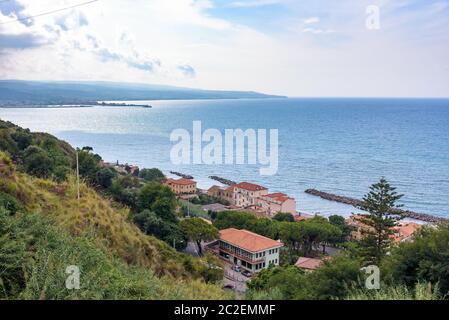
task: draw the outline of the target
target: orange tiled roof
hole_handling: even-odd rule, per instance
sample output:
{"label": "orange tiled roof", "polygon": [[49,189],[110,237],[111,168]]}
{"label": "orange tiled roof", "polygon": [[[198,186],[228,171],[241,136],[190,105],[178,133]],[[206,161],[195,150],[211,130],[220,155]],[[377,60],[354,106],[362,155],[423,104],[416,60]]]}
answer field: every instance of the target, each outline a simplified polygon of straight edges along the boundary
{"label": "orange tiled roof", "polygon": [[398,226],[394,228],[395,232],[393,236],[393,240],[398,242],[407,239],[413,235],[416,231],[422,227],[423,226],[419,224],[414,222],[403,222],[398,225]]}
{"label": "orange tiled roof", "polygon": [[270,194],[264,195],[264,197],[268,197],[274,200],[282,203],[292,198],[287,195],[283,193],[274,193]]}
{"label": "orange tiled roof", "polygon": [[319,268],[322,263],[322,260],[320,259],[303,257],[299,257],[299,258],[295,264],[297,267],[309,270],[314,270],[318,268]]}
{"label": "orange tiled roof", "polygon": [[267,188],[259,185],[246,182],[242,182],[234,186],[246,190],[253,191],[267,190]]}
{"label": "orange tiled roof", "polygon": [[233,228],[228,228],[220,231],[220,239],[231,244],[251,252],[256,252],[282,246],[284,245],[282,243],[266,237],[257,234],[246,230],[240,230]]}
{"label": "orange tiled roof", "polygon": [[175,179],[168,179],[167,178],[166,183],[169,183],[181,185],[187,185],[196,184],[196,182],[195,181],[190,179],[181,178],[177,180]]}

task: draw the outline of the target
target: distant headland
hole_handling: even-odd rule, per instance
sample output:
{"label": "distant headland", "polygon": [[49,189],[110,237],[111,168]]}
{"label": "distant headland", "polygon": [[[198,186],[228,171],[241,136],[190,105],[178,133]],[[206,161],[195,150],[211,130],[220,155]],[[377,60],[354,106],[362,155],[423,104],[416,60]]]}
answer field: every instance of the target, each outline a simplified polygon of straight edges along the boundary
{"label": "distant headland", "polygon": [[[232,91],[195,89],[161,85],[138,84],[107,82],[77,82],[55,81],[33,81],[11,80],[0,80],[0,107],[14,107],[25,106],[29,107],[80,106],[90,106],[101,105],[101,101],[115,101],[114,106],[125,106],[117,101],[137,101],[160,100],[186,100],[209,99],[255,99],[278,98],[287,98],[284,96],[270,95],[251,91]],[[144,105],[127,105],[126,106],[137,106],[144,107]]]}

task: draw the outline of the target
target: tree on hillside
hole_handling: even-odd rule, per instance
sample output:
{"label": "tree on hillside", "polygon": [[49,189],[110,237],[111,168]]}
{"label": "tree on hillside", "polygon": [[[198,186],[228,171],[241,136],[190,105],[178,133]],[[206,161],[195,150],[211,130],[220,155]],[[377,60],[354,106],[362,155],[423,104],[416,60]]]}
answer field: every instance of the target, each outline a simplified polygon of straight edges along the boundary
{"label": "tree on hillside", "polygon": [[398,283],[407,285],[409,289],[413,289],[417,283],[427,284],[429,283],[438,288],[443,296],[449,297],[449,224],[441,224],[436,227],[424,227],[413,235],[413,241],[403,242],[391,250],[390,254],[383,259],[381,268],[386,280],[390,285],[394,285]]}
{"label": "tree on hillside", "polygon": [[80,176],[84,177],[92,181],[99,169],[99,163],[101,159],[102,158],[97,155],[93,155],[95,154],[90,153],[90,151],[80,150],[78,148],[78,154],[79,170]]}
{"label": "tree on hillside", "polygon": [[362,215],[358,220],[365,225],[363,229],[363,238],[361,241],[361,252],[364,259],[367,264],[373,263],[379,265],[391,244],[391,240],[390,236],[394,234],[394,228],[402,218],[400,215],[391,213],[391,209],[401,207],[395,203],[404,195],[398,194],[392,186],[387,182],[385,178],[381,178],[379,182],[370,186],[370,192],[364,196],[361,208],[369,213]]}
{"label": "tree on hillside", "polygon": [[102,168],[97,171],[97,172],[94,178],[95,183],[99,186],[104,189],[111,187],[113,179],[117,176],[117,174],[115,170],[111,168]]}
{"label": "tree on hillside", "polygon": [[279,232],[280,238],[287,247],[295,251],[296,251],[300,250],[301,242],[303,238],[302,235],[302,228],[300,223],[281,222],[283,223],[279,223]]}
{"label": "tree on hillside", "polygon": [[53,162],[48,155],[46,151],[41,148],[37,146],[28,146],[24,151],[22,157],[22,163],[25,170],[28,174],[36,176],[40,178],[50,178],[53,166]]}
{"label": "tree on hillside", "polygon": [[246,229],[254,232],[253,227],[257,221],[257,217],[255,215],[244,212],[232,211],[224,211],[218,213],[216,218],[213,224],[219,229],[233,228],[242,229]]}
{"label": "tree on hillside", "polygon": [[198,250],[199,255],[202,255],[202,250],[201,241],[210,241],[218,238],[219,234],[218,229],[214,227],[214,226],[199,218],[192,218],[181,221],[181,226],[187,238],[196,243]]}
{"label": "tree on hillside", "polygon": [[279,212],[273,218],[273,220],[280,221],[293,222],[295,221],[293,215],[291,213],[287,213]]}
{"label": "tree on hillside", "polygon": [[344,217],[337,215],[336,215],[329,216],[329,222],[333,225],[337,227],[341,230],[341,237],[335,239],[331,242],[337,243],[341,243],[346,242],[349,237],[353,229],[349,224],[347,224]]}
{"label": "tree on hillside", "polygon": [[181,250],[185,248],[187,244],[187,242],[182,229],[178,223],[174,223],[163,219],[153,212],[147,210],[143,211],[133,215],[132,218],[133,222],[144,232],[147,234],[156,236],[158,238],[164,241],[171,246],[174,244],[177,250]]}
{"label": "tree on hillside", "polygon": [[147,181],[158,181],[158,182],[162,181],[165,177],[164,175],[159,169],[155,168],[149,169],[145,168],[139,171],[139,177]]}
{"label": "tree on hillside", "polygon": [[341,230],[337,227],[333,225],[325,218],[316,216],[318,217],[299,222],[301,228],[300,232],[301,236],[301,243],[303,251],[306,256],[310,255],[317,246],[322,245],[323,249],[323,253],[325,253],[326,243],[330,242],[334,239],[341,236]]}
{"label": "tree on hillside", "polygon": [[165,220],[173,222],[177,222],[177,217],[175,213],[176,205],[176,197],[174,193],[168,187],[156,182],[149,182],[143,187],[139,190],[137,204],[137,211],[142,211],[146,209],[150,210],[154,212],[160,217]]}

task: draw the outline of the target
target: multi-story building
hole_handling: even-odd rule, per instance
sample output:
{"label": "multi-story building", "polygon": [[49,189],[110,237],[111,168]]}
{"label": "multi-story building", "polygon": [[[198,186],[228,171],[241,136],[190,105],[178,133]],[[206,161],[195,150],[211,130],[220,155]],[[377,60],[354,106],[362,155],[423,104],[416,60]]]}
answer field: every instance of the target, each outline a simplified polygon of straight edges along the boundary
{"label": "multi-story building", "polygon": [[258,202],[258,198],[264,195],[268,194],[268,189],[264,187],[259,185],[246,182],[242,182],[233,186],[234,190],[233,195],[234,193],[234,201],[236,206],[245,208],[251,206],[256,206]]}
{"label": "multi-story building", "polygon": [[279,265],[279,258],[280,248],[284,245],[282,243],[246,230],[240,230],[233,228],[220,230],[220,237],[218,241],[218,253],[220,257],[253,273],[269,267],[271,265]]}
{"label": "multi-story building", "polygon": [[215,185],[208,189],[207,193],[208,195],[213,197],[222,199],[227,201],[231,205],[235,205],[234,196],[234,186],[225,187],[221,187]]}
{"label": "multi-story building", "polygon": [[270,216],[274,215],[280,212],[286,213],[290,213],[294,215],[297,213],[296,208],[296,200],[283,193],[272,193],[270,194],[262,195],[258,200],[257,204],[260,209],[265,212]]}
{"label": "multi-story building", "polygon": [[295,215],[297,214],[296,207],[296,203],[295,199],[283,193],[273,193],[269,194],[267,188],[256,184],[246,182],[243,182],[227,187],[212,186],[208,191],[208,195],[223,199],[228,201],[230,205],[233,205],[237,207],[252,209],[258,212],[262,212],[270,216],[274,215],[279,212],[285,212]]}
{"label": "multi-story building", "polygon": [[164,184],[168,186],[175,194],[193,194],[197,192],[197,182],[193,180],[189,179],[182,178],[180,179],[169,179],[171,178],[164,180]]}

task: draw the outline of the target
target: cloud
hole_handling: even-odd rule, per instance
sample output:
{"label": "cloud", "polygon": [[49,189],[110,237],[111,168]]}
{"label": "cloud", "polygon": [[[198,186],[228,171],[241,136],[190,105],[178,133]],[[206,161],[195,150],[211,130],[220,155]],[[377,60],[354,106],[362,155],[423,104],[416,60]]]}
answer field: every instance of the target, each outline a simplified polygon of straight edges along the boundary
{"label": "cloud", "polygon": [[315,24],[320,22],[320,21],[319,17],[312,17],[305,19],[303,23],[306,24]]}
{"label": "cloud", "polygon": [[72,12],[64,15],[60,17],[56,18],[55,24],[60,27],[63,31],[69,31],[70,29],[74,29],[79,28],[84,26],[88,26],[89,22],[84,14],[78,11],[74,11]]}
{"label": "cloud", "polygon": [[196,76],[196,72],[194,68],[192,66],[188,65],[181,65],[177,67],[182,73],[183,75],[187,77],[191,77],[191,78]]}
{"label": "cloud", "polygon": [[30,33],[18,34],[0,34],[0,50],[5,49],[25,49],[38,47],[43,45],[47,42],[43,38],[38,35],[34,35]]}
{"label": "cloud", "polygon": [[[169,84],[209,89],[252,90],[296,96],[392,96],[396,95],[447,96],[449,91],[449,74],[447,64],[449,53],[449,11],[447,0],[375,0],[381,8],[381,29],[377,31],[365,30],[366,5],[371,4],[370,0],[333,1],[329,0],[300,1],[294,0],[126,0],[110,0],[34,19],[25,24],[20,22],[0,25],[0,77],[48,80],[105,80]],[[0,21],[13,21],[18,15],[29,16],[60,8],[78,1],[74,0],[18,0],[1,7]]]}
{"label": "cloud", "polygon": [[250,0],[246,1],[239,1],[231,2],[227,7],[242,8],[259,7],[279,4],[281,2],[278,0]]}
{"label": "cloud", "polygon": [[331,29],[327,29],[313,28],[308,27],[308,28],[301,29],[303,33],[320,34],[327,34],[334,33],[335,31]]}
{"label": "cloud", "polygon": [[130,55],[126,55],[120,52],[112,50],[106,47],[102,47],[99,42],[95,37],[91,35],[87,35],[85,44],[88,46],[84,46],[77,41],[74,45],[75,49],[93,54],[98,57],[100,61],[105,62],[117,62],[122,63],[131,68],[147,72],[155,72],[155,69],[161,66],[161,62],[156,59],[151,60],[151,59],[140,58],[140,54],[134,51]]}

